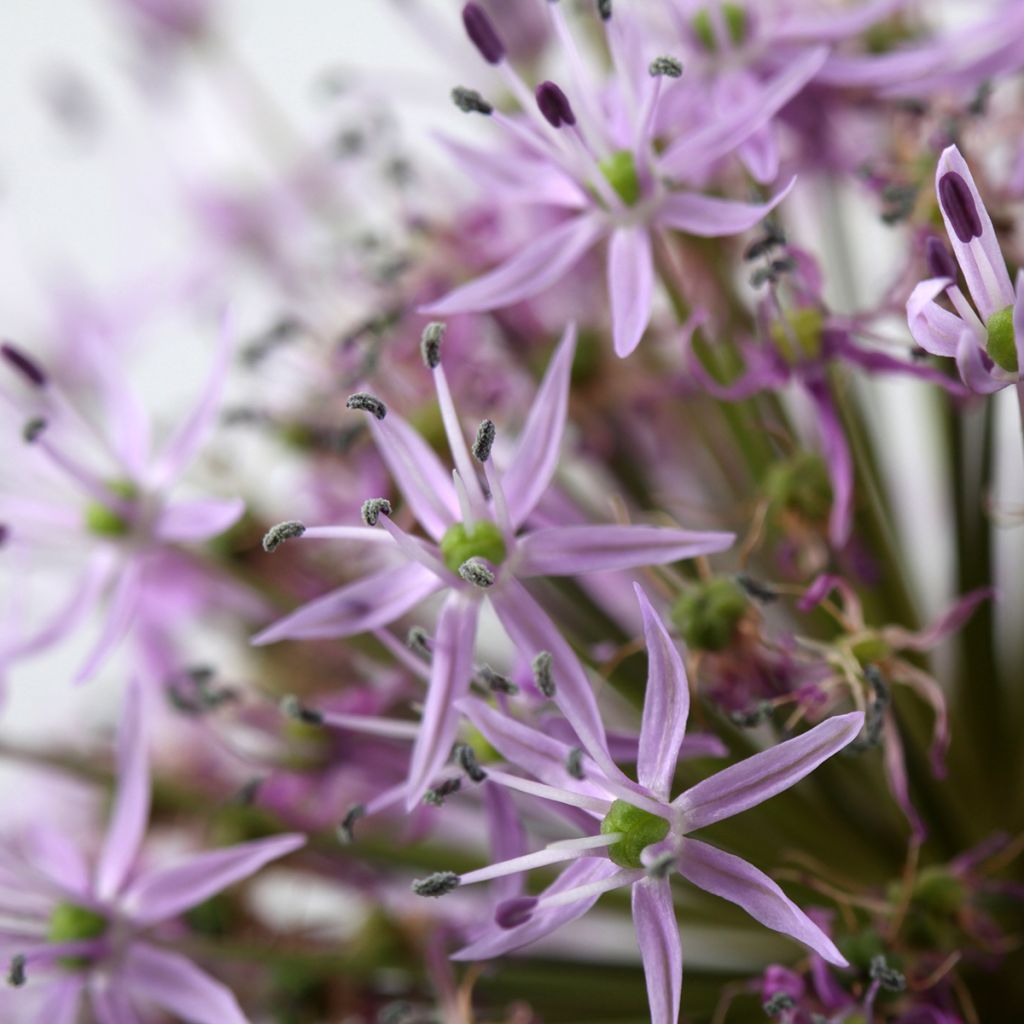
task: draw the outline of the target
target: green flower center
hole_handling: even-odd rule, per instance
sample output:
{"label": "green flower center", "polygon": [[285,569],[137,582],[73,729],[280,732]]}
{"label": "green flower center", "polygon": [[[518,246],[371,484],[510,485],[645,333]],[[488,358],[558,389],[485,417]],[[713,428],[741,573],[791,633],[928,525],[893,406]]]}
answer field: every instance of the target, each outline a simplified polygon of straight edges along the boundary
{"label": "green flower center", "polygon": [[628,150],[619,150],[600,162],[599,166],[604,176],[617,194],[627,206],[633,206],[638,202],[641,192],[640,182],[633,154]]}
{"label": "green flower center", "polygon": [[[109,922],[105,916],[93,910],[68,902],[62,902],[55,907],[50,918],[47,937],[51,943],[64,943],[81,942],[97,938],[106,932]],[[65,966],[76,967],[85,965],[88,961],[82,957],[64,957],[59,961]]]}
{"label": "green flower center", "polygon": [[987,321],[987,332],[986,351],[995,363],[1003,369],[1013,373],[1019,372],[1019,368],[1013,323],[1013,307],[1009,306],[1004,309],[996,312]]}
{"label": "green flower center", "polygon": [[774,323],[770,331],[773,341],[788,364],[793,365],[807,358],[818,358],[822,353],[822,343],[823,317],[818,310],[804,307],[789,313],[787,317],[788,324]]}
{"label": "green flower center", "polygon": [[601,834],[622,833],[622,838],[608,848],[607,852],[613,862],[624,868],[642,868],[641,853],[647,846],[660,842],[667,836],[670,826],[666,819],[621,800],[615,800],[601,824]]}
{"label": "green flower center", "polygon": [[766,495],[772,502],[810,522],[820,522],[828,516],[832,500],[832,489],[826,464],[820,456],[814,453],[805,452],[791,459],[773,465],[766,476],[764,487]]}
{"label": "green flower center", "polygon": [[[737,4],[726,2],[721,8],[728,36],[733,45],[739,46],[746,38],[748,27],[746,10]],[[708,52],[716,52],[718,48],[718,39],[711,13],[707,8],[702,8],[694,17],[691,23],[694,33],[701,44]]]}
{"label": "green flower center", "polygon": [[[115,537],[123,537],[130,532],[132,524],[121,513],[98,501],[91,501],[86,504],[84,512],[85,524],[89,531],[100,536]],[[138,496],[138,490],[131,481],[114,480],[106,482],[107,488],[116,495],[128,501],[134,501]]]}
{"label": "green flower center", "polygon": [[676,601],[671,612],[671,617],[688,647],[692,650],[719,652],[729,646],[748,607],[747,598],[740,586],[730,579],[719,578],[703,582],[688,590]]}
{"label": "green flower center", "polygon": [[494,523],[481,519],[468,528],[462,523],[456,523],[447,530],[440,542],[441,553],[445,564],[455,574],[468,559],[481,558],[495,566],[500,565],[506,557],[506,547],[500,530]]}
{"label": "green flower center", "polygon": [[892,652],[890,647],[883,637],[873,633],[865,633],[854,640],[850,649],[853,655],[862,666],[880,662],[889,657]]}

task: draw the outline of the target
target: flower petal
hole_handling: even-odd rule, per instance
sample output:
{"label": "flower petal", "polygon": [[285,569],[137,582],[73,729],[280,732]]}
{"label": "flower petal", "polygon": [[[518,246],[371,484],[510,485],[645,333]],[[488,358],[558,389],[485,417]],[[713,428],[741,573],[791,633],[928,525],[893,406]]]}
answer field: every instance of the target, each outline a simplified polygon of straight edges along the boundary
{"label": "flower petal", "polygon": [[[528,849],[525,830],[519,813],[511,794],[503,787],[487,783],[482,791],[487,819],[491,853],[493,862],[506,861],[524,855]],[[524,890],[525,880],[522,874],[509,874],[493,880],[490,887],[491,898],[496,904],[521,894]]]}
{"label": "flower petal", "polygon": [[646,226],[637,224],[618,228],[613,231],[609,243],[607,262],[607,272],[613,327],[614,346],[617,355],[625,357],[632,353],[640,341],[650,321],[654,281],[654,270],[650,236]]}
{"label": "flower petal", "polygon": [[806,381],[806,388],[816,409],[823,452],[832,487],[832,503],[829,518],[829,538],[833,546],[838,549],[844,547],[849,538],[853,523],[853,505],[854,471],[852,457],[843,427],[835,409],[827,381],[822,376]]}
{"label": "flower petal", "polygon": [[79,1018],[81,997],[85,982],[85,978],[73,975],[50,984],[47,993],[39,1005],[34,1024],[76,1024]]}
{"label": "flower petal", "polygon": [[955,356],[961,335],[967,326],[960,317],[939,306],[935,301],[951,285],[948,278],[931,278],[916,285],[908,299],[906,308],[910,332],[917,344],[930,353],[942,356]]}
{"label": "flower petal", "polygon": [[527,533],[518,541],[516,571],[517,576],[549,576],[572,575],[597,571],[629,569],[658,564],[664,564],[723,551],[731,546],[736,536],[730,533],[690,531],[667,527],[640,525],[596,525],[584,526],[551,527]]}
{"label": "flower petal", "polygon": [[436,575],[417,563],[407,562],[350,583],[308,603],[260,632],[252,640],[253,645],[264,645],[286,639],[308,639],[350,636],[384,626],[397,619],[442,586],[442,582]]}
{"label": "flower petal", "polygon": [[658,796],[667,799],[686,728],[690,702],[689,687],[682,658],[659,615],[654,610],[639,584],[633,584],[641,608],[648,661],[648,673],[637,759],[638,781]]}
{"label": "flower petal", "polygon": [[693,192],[676,192],[669,194],[662,204],[657,214],[658,222],[663,225],[689,234],[704,237],[718,237],[739,234],[755,226],[790,193],[796,182],[795,176],[785,187],[767,202],[762,204],[746,203],[706,196]]}
{"label": "flower petal", "polygon": [[987,357],[983,357],[983,351],[973,330],[966,329],[961,334],[956,354],[957,365],[961,378],[970,390],[978,394],[992,394],[1008,386],[1012,382],[994,374],[991,362],[986,362]]}
{"label": "flower petal", "polygon": [[812,920],[789,899],[771,878],[744,860],[694,839],[684,839],[676,866],[682,875],[699,888],[735,903],[764,925],[799,941],[831,963],[840,966],[847,966],[847,962],[831,940]]}
{"label": "flower petal", "polygon": [[773,32],[773,38],[778,41],[806,43],[811,42],[842,42],[861,33],[879,21],[884,19],[897,10],[908,5],[909,0],[870,0],[860,6],[823,12],[813,11],[806,13],[790,12]]}
{"label": "flower petal", "polygon": [[90,651],[72,679],[75,684],[84,682],[97,672],[106,660],[117,648],[130,630],[140,603],[140,596],[143,590],[143,579],[145,571],[144,556],[139,555],[128,559],[123,565],[120,574],[114,582],[114,590],[107,603],[99,634]]}
{"label": "flower petal", "polygon": [[137,680],[131,680],[125,693],[118,735],[117,762],[117,795],[96,870],[95,893],[100,900],[110,900],[121,890],[135,862],[148,822],[151,794],[147,720],[143,703],[143,693]]}
{"label": "flower petal", "polygon": [[659,879],[647,878],[632,885],[632,914],[643,963],[647,989],[651,1024],[677,1024],[680,1006],[683,964],[680,934],[672,899],[670,881],[666,878]]}
{"label": "flower petal", "polygon": [[538,238],[522,247],[509,259],[494,270],[475,280],[454,290],[446,296],[422,308],[420,312],[431,315],[442,316],[502,308],[529,299],[547,289],[565,275],[597,240],[604,231],[603,223],[594,216],[585,215],[573,217],[554,228],[543,231]]}
{"label": "flower petal", "polygon": [[195,855],[179,863],[151,870],[139,876],[125,891],[122,902],[123,910],[138,924],[149,925],[169,919],[197,905],[231,885],[248,877],[270,862],[294,851],[304,845],[306,837],[296,834],[285,834]]}
{"label": "flower petal", "polygon": [[[594,894],[574,902],[547,908],[540,906],[526,922],[511,929],[503,929],[495,923],[491,924],[485,933],[452,955],[452,960],[469,961],[487,959],[505,954],[542,938],[563,925],[581,917],[594,905],[600,894]],[[582,858],[570,864],[544,892],[543,896],[552,896],[586,884],[607,878],[619,871],[619,867],[608,858],[595,856]]]}
{"label": "flower petal", "polygon": [[173,503],[163,507],[154,529],[156,537],[165,542],[203,541],[219,535],[236,523],[245,511],[245,502],[242,498],[224,499],[207,498]]}
{"label": "flower petal", "polygon": [[209,976],[188,959],[180,955],[139,942],[134,942],[128,948],[119,972],[119,982],[135,995],[192,1024],[249,1024],[234,995],[223,985]]}
{"label": "flower petal", "polygon": [[558,347],[552,357],[533,402],[515,452],[501,478],[512,524],[517,528],[526,520],[548,487],[556,469],[567,415],[572,365],[576,347],[576,326],[571,322],[566,328]]}
{"label": "flower petal", "polygon": [[[1014,303],[1013,288],[992,222],[966,162],[956,146],[952,145],[945,150],[938,161],[936,179],[939,204],[951,246],[963,272],[971,295],[984,320]],[[958,176],[961,190],[955,193],[963,198],[972,228],[967,234],[974,237],[964,238],[965,226],[945,184],[948,175]]]}
{"label": "flower petal", "polygon": [[434,777],[449,755],[458,723],[458,711],[455,705],[468,691],[473,671],[473,658],[480,601],[456,589],[449,593],[441,610],[434,640],[430,679],[419,732],[411,756],[405,807],[410,811],[418,805]]}
{"label": "flower petal", "polygon": [[902,742],[891,710],[885,714],[883,722],[883,766],[891,793],[910,825],[913,838],[916,843],[922,843],[927,837],[927,830],[910,797],[908,778]]}
{"label": "flower petal", "polygon": [[143,1024],[139,1016],[125,992],[123,992],[115,980],[111,979],[107,986],[95,982],[89,991],[90,1001],[97,1024]]}
{"label": "flower petal", "polygon": [[793,786],[829,757],[852,741],[863,727],[864,716],[860,711],[831,717],[807,732],[754,755],[711,776],[687,790],[672,805],[682,813],[687,833],[742,812]]}

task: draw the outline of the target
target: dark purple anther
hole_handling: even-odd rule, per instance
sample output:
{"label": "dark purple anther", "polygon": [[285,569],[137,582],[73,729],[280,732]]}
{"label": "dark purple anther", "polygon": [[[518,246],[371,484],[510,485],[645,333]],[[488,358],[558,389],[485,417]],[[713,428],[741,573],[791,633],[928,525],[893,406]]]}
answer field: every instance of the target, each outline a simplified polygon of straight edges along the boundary
{"label": "dark purple anther", "polygon": [[464,24],[467,34],[482,56],[488,63],[497,64],[505,59],[506,49],[491,20],[485,11],[478,3],[470,2],[465,4],[462,14]]}
{"label": "dark purple anther", "polygon": [[495,921],[502,929],[512,929],[528,921],[531,917],[538,902],[536,897],[516,897],[498,904],[495,913]]}
{"label": "dark purple anther", "polygon": [[576,119],[568,98],[558,85],[550,81],[544,81],[536,88],[536,100],[541,113],[553,127],[558,128],[564,125],[572,126],[576,125]]}
{"label": "dark purple anther", "polygon": [[38,388],[44,388],[47,383],[47,376],[35,361],[11,344],[7,342],[0,344],[0,353],[10,366],[26,379],[29,384]]}
{"label": "dark purple anther", "polygon": [[0,547],[3,547],[6,543],[10,535],[10,528],[5,523],[0,523]]}
{"label": "dark purple anther", "polygon": [[951,255],[943,243],[934,237],[929,237],[926,244],[926,258],[930,276],[934,278],[949,278],[956,282],[958,274],[958,268]]}
{"label": "dark purple anther", "polygon": [[938,192],[941,205],[959,240],[965,244],[982,235],[982,224],[973,195],[965,179],[957,172],[947,172],[938,182]]}

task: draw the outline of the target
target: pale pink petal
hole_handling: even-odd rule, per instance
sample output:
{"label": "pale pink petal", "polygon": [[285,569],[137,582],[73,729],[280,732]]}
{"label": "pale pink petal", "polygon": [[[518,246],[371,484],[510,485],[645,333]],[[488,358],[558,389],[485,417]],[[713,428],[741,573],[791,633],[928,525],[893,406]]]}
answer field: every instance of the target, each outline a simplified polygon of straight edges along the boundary
{"label": "pale pink petal", "polygon": [[550,360],[547,370],[531,406],[515,452],[502,476],[502,483],[513,527],[518,528],[530,514],[548,487],[557,466],[567,413],[571,372],[576,346],[576,325],[571,323],[566,328],[558,347]]}
{"label": "pale pink petal", "polygon": [[680,934],[675,915],[670,882],[667,878],[647,878],[632,885],[632,914],[645,973],[651,1024],[678,1024],[683,968]]}
{"label": "pale pink petal", "polygon": [[106,985],[94,984],[89,991],[90,1001],[97,1024],[143,1024],[142,1019],[119,984],[119,979],[115,977]]}
{"label": "pale pink petal", "polygon": [[406,810],[412,810],[419,802],[450,753],[458,724],[458,711],[455,705],[468,691],[473,671],[473,658],[480,603],[476,597],[454,590],[448,594],[440,614],[433,645],[431,672],[421,725],[411,757],[406,798]]}
{"label": "pale pink petal", "polygon": [[250,1024],[234,996],[224,985],[212,978],[183,956],[139,942],[134,942],[128,948],[120,968],[118,981],[134,995],[191,1024]]}
{"label": "pale pink petal", "polygon": [[436,575],[417,563],[404,563],[346,585],[308,603],[257,634],[251,641],[256,645],[264,645],[286,639],[308,639],[350,636],[384,626],[397,619],[442,586],[442,582]]}
{"label": "pale pink petal", "polygon": [[843,967],[848,963],[831,940],[813,921],[790,900],[773,880],[745,860],[693,839],[685,839],[676,863],[680,873],[699,888],[735,903],[761,923],[802,943],[832,964]]}
{"label": "pale pink petal", "polygon": [[786,186],[766,203],[746,203],[706,196],[692,192],[676,192],[668,194],[657,213],[658,224],[690,234],[705,237],[717,237],[739,234],[755,226],[789,194],[796,182],[795,176]]}
{"label": "pale pink petal", "polygon": [[911,0],[872,0],[855,7],[843,8],[822,12],[811,10],[806,13],[790,12],[773,32],[773,38],[780,42],[842,42],[863,32],[870,27],[908,4]]}
{"label": "pale pink petal", "polygon": [[73,678],[74,683],[84,682],[92,676],[114,652],[130,630],[140,603],[146,566],[144,556],[138,554],[123,564],[120,574],[113,583],[114,588],[103,612],[103,619],[98,637]]}
{"label": "pale pink petal", "polygon": [[167,542],[192,542],[206,540],[217,536],[235,524],[245,511],[245,502],[242,498],[226,499],[216,499],[209,498],[176,502],[162,508],[154,528],[154,534],[160,540]]}
{"label": "pale pink petal", "polygon": [[648,662],[648,673],[637,761],[638,781],[659,797],[668,797],[686,727],[690,702],[689,688],[685,668],[680,654],[660,617],[655,611],[639,584],[633,584],[642,613]]}
{"label": "pale pink petal", "polygon": [[604,232],[604,226],[597,217],[585,215],[571,218],[561,225],[543,232],[496,269],[473,281],[456,289],[443,298],[424,307],[419,311],[430,315],[441,316],[503,308],[533,297],[544,291],[563,277]]}
{"label": "pale pink petal", "polygon": [[650,320],[654,282],[654,269],[650,235],[645,225],[638,224],[618,228],[613,231],[608,245],[607,272],[612,318],[614,349],[620,357],[628,356],[637,347]]}
{"label": "pale pink petal", "polygon": [[863,727],[864,716],[860,711],[831,717],[807,732],[754,755],[711,776],[687,790],[672,803],[681,812],[687,833],[742,812],[793,786],[823,762],[852,741]]}
{"label": "pale pink petal", "polygon": [[147,871],[134,880],[124,892],[121,902],[122,909],[138,924],[149,925],[171,918],[195,906],[228,887],[250,876],[267,864],[299,849],[306,841],[303,835],[285,834],[195,855],[181,862]]}
{"label": "pale pink petal", "polygon": [[[496,863],[509,860],[524,855],[527,851],[527,839],[521,816],[510,793],[503,787],[487,783],[483,791],[484,806],[487,819],[492,861]],[[521,894],[525,884],[524,876],[520,873],[502,876],[492,881],[490,889],[491,897],[495,904]]]}
{"label": "pale pink petal", "polygon": [[957,365],[961,378],[970,390],[978,394],[992,394],[1008,386],[1011,381],[996,375],[990,361],[986,364],[986,358],[976,336],[972,330],[968,329],[962,332],[956,354]]}
{"label": "pale pink petal", "polygon": [[941,356],[955,356],[961,336],[967,326],[959,316],[942,308],[935,301],[952,283],[946,278],[931,278],[915,286],[907,302],[908,325],[912,336],[919,346],[930,353]]}
{"label": "pale pink petal", "polygon": [[573,575],[590,572],[627,569],[668,563],[720,552],[730,547],[735,539],[732,533],[690,531],[673,528],[641,525],[597,525],[583,526],[550,527],[525,534],[517,544],[516,574],[523,577]]}
{"label": "pale pink petal", "polygon": [[988,587],[981,587],[967,593],[954,602],[941,616],[925,629],[920,631],[911,631],[898,627],[888,627],[883,632],[884,637],[895,646],[916,651],[930,651],[947,638],[955,634],[973,615],[980,604],[996,596],[995,589]]}
{"label": "pale pink petal", "polygon": [[133,868],[148,822],[151,793],[147,721],[142,690],[137,680],[131,680],[124,695],[117,745],[117,794],[96,871],[95,894],[101,900],[111,900],[121,889]]}
{"label": "pale pink petal", "polygon": [[85,982],[84,977],[72,975],[50,984],[47,993],[40,1003],[32,1024],[74,1024],[78,1021],[81,1005],[81,997]]}

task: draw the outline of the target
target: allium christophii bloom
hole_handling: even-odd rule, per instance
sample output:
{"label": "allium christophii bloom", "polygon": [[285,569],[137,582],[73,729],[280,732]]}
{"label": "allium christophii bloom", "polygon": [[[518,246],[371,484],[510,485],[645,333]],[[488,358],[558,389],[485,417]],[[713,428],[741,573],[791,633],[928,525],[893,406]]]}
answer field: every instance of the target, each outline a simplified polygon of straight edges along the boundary
{"label": "allium christophii bloom", "polygon": [[[381,455],[427,538],[406,533],[392,518],[390,501],[371,498],[364,507],[365,526],[304,527],[301,523],[284,524],[268,535],[268,550],[288,535],[382,545],[398,564],[318,598],[257,635],[256,644],[289,639],[348,636],[392,623],[434,592],[446,593],[434,640],[431,682],[410,772],[408,805],[417,803],[449,751],[458,716],[454,706],[469,685],[479,610],[486,597],[516,645],[532,654],[560,649],[566,644],[549,618],[520,582],[531,577],[567,575],[666,563],[726,549],[733,535],[638,525],[559,526],[529,529],[529,519],[555,473],[566,417],[576,331],[568,328],[542,381],[515,451],[499,473],[492,457],[495,429],[489,420],[481,425],[471,452],[458,417],[440,358],[441,325],[429,325],[424,335],[424,358],[432,372],[455,470],[450,475],[411,426],[372,396],[360,394],[348,399],[351,407],[364,411]],[[565,671],[556,658],[554,698],[579,735],[594,747],[604,747],[603,732],[588,681],[578,673]]]}
{"label": "allium christophii bloom", "polygon": [[[929,243],[928,258],[932,277],[916,286],[907,304],[908,321],[915,340],[931,354],[955,358],[961,378],[971,390],[985,395],[1019,382],[1024,361],[1024,272],[1018,272],[1016,287],[1011,281],[993,225],[967,163],[955,145],[944,150],[936,171],[937,200],[955,256],[955,262],[937,239]],[[967,285],[967,296],[959,286],[958,267]],[[952,311],[935,301],[944,296],[952,307]]]}
{"label": "allium christophii bloom", "polygon": [[581,773],[568,771],[570,747],[476,701],[464,700],[462,709],[492,745],[533,779],[491,769],[488,781],[579,809],[591,827],[582,838],[554,842],[537,852],[460,875],[442,872],[413,886],[421,895],[439,895],[456,887],[553,864],[572,862],[540,896],[517,896],[497,908],[494,923],[455,956],[470,961],[497,956],[534,941],[586,913],[602,893],[627,885],[632,889],[633,916],[645,970],[653,1023],[672,1024],[678,1019],[682,974],[682,951],[669,880],[673,870],[698,887],[736,903],[761,922],[804,943],[833,965],[847,963],[830,939],[764,873],[747,862],[690,836],[695,831],[748,809],[791,787],[855,738],[865,719],[859,712],[833,717],[807,732],[716,773],[672,799],[670,793],[689,714],[689,691],[681,655],[639,585],[635,587],[643,618],[649,670],[637,759],[638,783],[607,762],[603,737],[597,747],[581,736],[587,753]]}
{"label": "allium christophii bloom", "polygon": [[118,791],[105,837],[96,860],[53,825],[40,822],[28,843],[0,842],[0,885],[4,898],[4,919],[0,921],[0,947],[12,958],[9,979],[28,999],[36,988],[46,988],[36,1019],[47,1024],[74,1024],[87,1001],[98,1024],[136,1024],[144,1008],[156,1007],[189,1024],[247,1024],[247,1019],[232,993],[185,957],[165,946],[160,928],[231,885],[251,876],[266,864],[299,849],[306,840],[299,835],[282,835],[187,857],[165,866],[150,866],[141,854],[150,809],[150,772],[142,690],[134,684],[128,688],[118,738]]}
{"label": "allium christophii bloom", "polygon": [[239,519],[245,507],[241,499],[171,499],[172,491],[213,430],[231,351],[230,332],[225,324],[210,374],[199,398],[160,451],[152,454],[149,419],[121,373],[108,366],[86,401],[65,391],[56,377],[21,349],[5,342],[0,348],[5,378],[0,385],[0,402],[12,429],[20,422],[26,445],[14,462],[24,489],[0,497],[0,512],[7,544],[30,562],[53,550],[85,559],[85,567],[57,610],[42,627],[26,628],[0,648],[0,659],[10,663],[51,648],[70,633],[100,605],[104,616],[98,637],[74,677],[79,682],[94,674],[128,633],[149,598],[166,586],[174,588],[186,574],[194,594],[202,591],[202,575],[180,547],[215,538]]}
{"label": "allium christophii bloom", "polygon": [[534,297],[560,281],[601,240],[607,239],[607,271],[615,351],[623,357],[634,351],[649,323],[655,283],[654,245],[665,232],[678,231],[705,237],[734,236],[754,226],[790,192],[792,181],[768,202],[749,204],[703,195],[684,186],[700,182],[709,168],[764,125],[806,82],[825,60],[825,49],[811,50],[714,119],[666,136],[658,131],[658,105],[684,73],[680,62],[652,53],[650,61],[640,60],[647,41],[635,37],[639,27],[627,17],[605,22],[617,74],[605,85],[598,83],[578,52],[557,3],[548,6],[570,67],[568,92],[554,82],[544,81],[533,96],[509,65],[498,35],[480,6],[472,2],[463,9],[471,37],[487,61],[496,67],[523,108],[521,116],[506,116],[477,94],[456,89],[456,101],[466,110],[487,114],[509,138],[508,148],[498,153],[452,144],[454,154],[505,213],[517,207],[547,207],[565,215],[563,220],[523,247],[499,267],[423,308],[431,316],[497,309]]}

